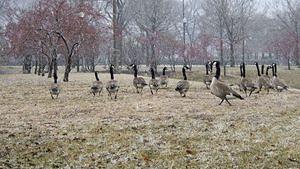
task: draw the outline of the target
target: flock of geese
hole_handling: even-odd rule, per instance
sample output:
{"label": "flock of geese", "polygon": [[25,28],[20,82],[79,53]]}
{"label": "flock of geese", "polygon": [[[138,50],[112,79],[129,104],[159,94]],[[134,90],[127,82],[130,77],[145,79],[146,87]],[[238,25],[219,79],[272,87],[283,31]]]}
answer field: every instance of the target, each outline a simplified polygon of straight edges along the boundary
{"label": "flock of geese", "polygon": [[[249,97],[255,90],[259,90],[255,93],[259,93],[263,87],[269,94],[269,89],[274,89],[278,91],[287,90],[287,86],[282,80],[277,77],[277,66],[274,62],[272,65],[267,66],[266,72],[264,75],[264,65],[261,66],[261,72],[257,62],[255,63],[257,70],[258,76],[256,82],[246,77],[246,71],[244,62],[240,66],[240,73],[241,78],[238,85],[241,91],[242,91],[247,95],[247,91],[249,91]],[[203,81],[206,86],[206,88],[210,90],[212,94],[221,99],[220,106],[224,100],[230,105],[231,104],[226,97],[230,95],[243,100],[244,98],[230,87],[220,79],[221,70],[219,61],[215,61],[211,62],[210,61],[206,63],[206,73],[203,78]],[[144,78],[138,76],[138,70],[136,64],[132,64],[128,67],[134,71],[133,85],[136,89],[136,93],[142,93],[145,86],[149,86],[151,94],[157,93],[160,88],[168,86],[168,77],[166,74],[167,67],[164,67],[162,74],[159,80],[155,78],[155,72],[153,68],[150,68],[151,75],[152,77],[148,84]],[[106,83],[105,87],[111,99],[117,99],[117,95],[120,87],[117,80],[114,79],[114,65],[110,65],[110,73],[111,79]],[[186,97],[186,94],[190,88],[190,84],[187,78],[186,71],[189,67],[185,65],[182,69],[183,80],[179,81],[176,86],[175,90],[179,92],[182,97]],[[99,79],[97,70],[95,74],[96,81],[93,82],[90,91],[95,97],[98,93],[100,95],[103,89],[104,85]],[[57,73],[58,72],[54,71],[54,82],[49,89],[52,99],[57,98],[60,92],[60,89],[57,83]],[[269,69],[273,69],[272,70],[273,77],[271,78],[268,73]],[[213,68],[215,68],[215,75],[214,73]]]}

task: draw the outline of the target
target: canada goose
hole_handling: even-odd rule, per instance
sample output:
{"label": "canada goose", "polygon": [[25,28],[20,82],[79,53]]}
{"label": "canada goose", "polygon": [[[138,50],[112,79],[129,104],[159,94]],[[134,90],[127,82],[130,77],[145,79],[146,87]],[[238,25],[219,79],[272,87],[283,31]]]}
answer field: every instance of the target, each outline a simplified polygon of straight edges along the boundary
{"label": "canada goose", "polygon": [[189,85],[190,86],[188,81],[187,78],[186,73],[186,69],[189,69],[189,67],[185,65],[184,67],[183,65],[182,71],[183,77],[184,79],[178,82],[176,87],[175,90],[176,91],[178,91],[182,97],[186,97],[186,93],[187,93],[189,89]]}
{"label": "canada goose", "polygon": [[57,83],[57,79],[58,79],[57,75],[57,71],[55,69],[54,72],[53,76],[54,80],[54,83],[52,83],[50,89],[49,89],[51,97],[52,97],[53,100],[54,98],[54,96],[55,94],[57,99],[58,97],[58,96],[60,93],[60,89],[58,84]]}
{"label": "canada goose", "polygon": [[110,69],[111,80],[107,82],[106,86],[107,92],[108,90],[109,95],[111,98],[112,100],[112,94],[116,95],[114,97],[116,100],[117,98],[117,96],[119,88],[118,81],[114,80],[114,65],[112,65],[111,64]]}
{"label": "canada goose", "polygon": [[165,87],[166,89],[168,85],[168,77],[165,73],[165,72],[167,69],[167,67],[164,67],[163,70],[162,75],[160,77],[160,85]]}
{"label": "canada goose", "polygon": [[225,99],[230,106],[231,106],[231,104],[228,100],[226,96],[228,95],[232,95],[242,100],[245,99],[242,97],[236,92],[224,83],[219,80],[221,71],[220,66],[220,62],[218,61],[214,61],[214,63],[216,66],[216,75],[212,78],[212,82],[210,86],[211,93],[216,96],[223,100],[218,104],[221,105]]}
{"label": "canada goose", "polygon": [[241,79],[240,86],[241,88],[245,93],[247,97],[247,90],[251,91],[250,92],[249,96],[251,96],[252,92],[256,89],[257,89],[257,88],[253,82],[251,80],[247,79],[245,75],[246,75],[245,65],[243,62],[240,66],[241,75]]}
{"label": "canada goose", "polygon": [[211,83],[212,79],[212,78],[210,74],[209,73],[210,68],[211,70],[210,66],[211,68],[210,63],[211,62],[207,62],[205,66],[206,66],[206,73],[203,78],[203,81],[206,86],[206,87],[208,90]]}
{"label": "canada goose", "polygon": [[[141,92],[142,94],[142,91],[145,85],[146,86],[147,84],[143,77],[138,77],[137,74],[137,66],[134,64],[133,64],[129,66],[134,70],[134,75],[133,84],[136,89],[137,93],[140,93]],[[140,88],[140,91],[139,90]]]}
{"label": "canada goose", "polygon": [[151,90],[155,90],[157,94],[157,90],[158,91],[160,85],[159,80],[155,79],[155,73],[153,68],[150,69],[152,77],[152,78],[149,83],[150,90],[152,95],[153,95],[153,91]]}
{"label": "canada goose", "polygon": [[91,87],[91,93],[95,96],[98,92],[99,94],[99,96],[103,88],[103,83],[99,80],[98,73],[99,72],[95,71],[95,75],[96,81],[94,81]]}
{"label": "canada goose", "polygon": [[282,80],[277,77],[277,64],[273,63],[272,66],[272,72],[273,76],[272,81],[272,85],[276,90],[281,92],[283,90],[287,90],[288,88],[288,87]]}
{"label": "canada goose", "polygon": [[259,71],[259,66],[257,62],[255,62],[256,68],[257,68],[258,78],[257,77],[258,89],[260,89],[256,92],[259,93],[261,90],[263,86],[267,91],[267,93],[269,93],[269,89],[272,88],[272,87],[269,81],[266,77],[261,76],[260,69]]}

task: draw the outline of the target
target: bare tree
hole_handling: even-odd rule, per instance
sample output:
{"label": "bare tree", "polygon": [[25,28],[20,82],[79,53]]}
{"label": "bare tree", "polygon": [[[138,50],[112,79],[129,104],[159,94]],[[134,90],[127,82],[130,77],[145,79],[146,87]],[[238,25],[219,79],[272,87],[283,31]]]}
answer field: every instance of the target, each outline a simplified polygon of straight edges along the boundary
{"label": "bare tree", "polygon": [[254,1],[250,0],[219,0],[222,2],[219,2],[221,10],[220,10],[222,15],[226,33],[226,38],[230,48],[230,66],[234,68],[235,62],[235,45],[242,41],[246,38],[245,33],[245,28],[248,23],[254,12]]}
{"label": "bare tree", "polygon": [[293,34],[294,39],[295,43],[294,48],[294,58],[296,65],[300,65],[299,49],[300,23],[300,1],[296,0],[284,0],[280,1],[277,7],[278,11],[279,11],[276,15],[284,29]]}
{"label": "bare tree", "polygon": [[150,66],[157,70],[157,62],[158,60],[156,52],[156,45],[157,35],[162,32],[168,29],[170,25],[172,15],[172,11],[171,0],[138,0],[140,1],[136,1],[136,5],[138,8],[137,10],[138,12],[136,16],[135,21],[139,28],[145,33],[149,43],[150,48],[149,53],[150,59],[149,57]]}

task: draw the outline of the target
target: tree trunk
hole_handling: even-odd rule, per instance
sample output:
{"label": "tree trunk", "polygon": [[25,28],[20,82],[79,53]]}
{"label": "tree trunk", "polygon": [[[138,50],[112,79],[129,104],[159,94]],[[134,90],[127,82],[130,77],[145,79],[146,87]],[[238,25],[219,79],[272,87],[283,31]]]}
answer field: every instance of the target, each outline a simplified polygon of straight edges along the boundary
{"label": "tree trunk", "polygon": [[231,41],[230,46],[230,66],[233,67],[235,66],[234,50],[234,45]]}
{"label": "tree trunk", "polygon": [[72,63],[71,56],[68,56],[66,65],[65,66],[65,71],[63,80],[64,82],[68,82],[69,80],[69,74],[71,71],[71,67]]}
{"label": "tree trunk", "polygon": [[76,61],[77,71],[78,72],[80,72],[80,57],[78,56]]}
{"label": "tree trunk", "polygon": [[48,78],[52,78],[53,64],[53,60],[51,59],[49,64],[48,65]]}
{"label": "tree trunk", "polygon": [[287,62],[288,60],[288,70],[291,70],[290,59],[288,58]]}
{"label": "tree trunk", "polygon": [[299,56],[300,58],[299,53],[299,36],[297,35],[296,39],[296,43],[295,46],[296,44],[295,49],[295,63],[299,68],[300,64],[299,58],[300,60]]}
{"label": "tree trunk", "polygon": [[35,69],[34,74],[37,74],[38,68],[38,58],[36,58],[35,61]]}
{"label": "tree trunk", "polygon": [[95,72],[95,56],[92,56],[91,65],[92,72]]}
{"label": "tree trunk", "polygon": [[151,65],[149,65],[153,68],[154,68],[156,74],[157,72],[157,62],[155,50],[155,45],[153,42],[151,45]]}
{"label": "tree trunk", "polygon": [[38,65],[39,69],[38,67],[38,76],[42,75],[41,74],[42,68],[41,58],[39,58],[38,61],[39,62]]}
{"label": "tree trunk", "polygon": [[[221,65],[224,65],[224,57],[223,54],[224,56],[223,44],[223,40],[221,37],[220,44],[220,57]],[[223,35],[222,34],[222,36],[223,36]]]}
{"label": "tree trunk", "polygon": [[32,56],[30,55],[26,55],[28,56],[25,56],[23,63],[23,74],[30,74],[31,72],[31,68],[32,64],[31,66],[32,58]]}

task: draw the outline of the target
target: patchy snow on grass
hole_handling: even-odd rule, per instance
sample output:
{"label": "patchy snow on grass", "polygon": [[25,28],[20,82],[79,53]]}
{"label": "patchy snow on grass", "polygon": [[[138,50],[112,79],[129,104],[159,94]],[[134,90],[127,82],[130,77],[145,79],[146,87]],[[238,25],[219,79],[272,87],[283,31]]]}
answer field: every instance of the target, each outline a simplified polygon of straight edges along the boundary
{"label": "patchy snow on grass", "polygon": [[[186,98],[182,98],[174,89],[178,80],[170,79],[169,88],[159,90],[158,94],[151,95],[148,85],[142,94],[136,94],[132,84],[132,75],[115,74],[115,78],[119,81],[120,85],[118,100],[111,100],[106,91],[95,97],[90,94],[89,90],[94,78],[93,73],[72,73],[70,76],[71,82],[59,84],[63,91],[57,99],[51,99],[48,89],[52,80],[45,77],[38,77],[34,75],[24,75],[18,74],[0,75],[0,168],[91,168],[95,167],[112,168],[252,168],[299,168],[300,164],[300,96],[300,92],[296,90],[291,90],[279,93],[272,91],[268,94],[263,92],[241,100],[233,99],[229,101],[234,105],[230,106],[224,102],[222,106],[218,106],[219,99],[210,94],[202,82],[191,81],[191,88]],[[109,79],[109,74],[100,74],[100,78],[105,84]],[[146,81],[151,80],[147,76]]]}

